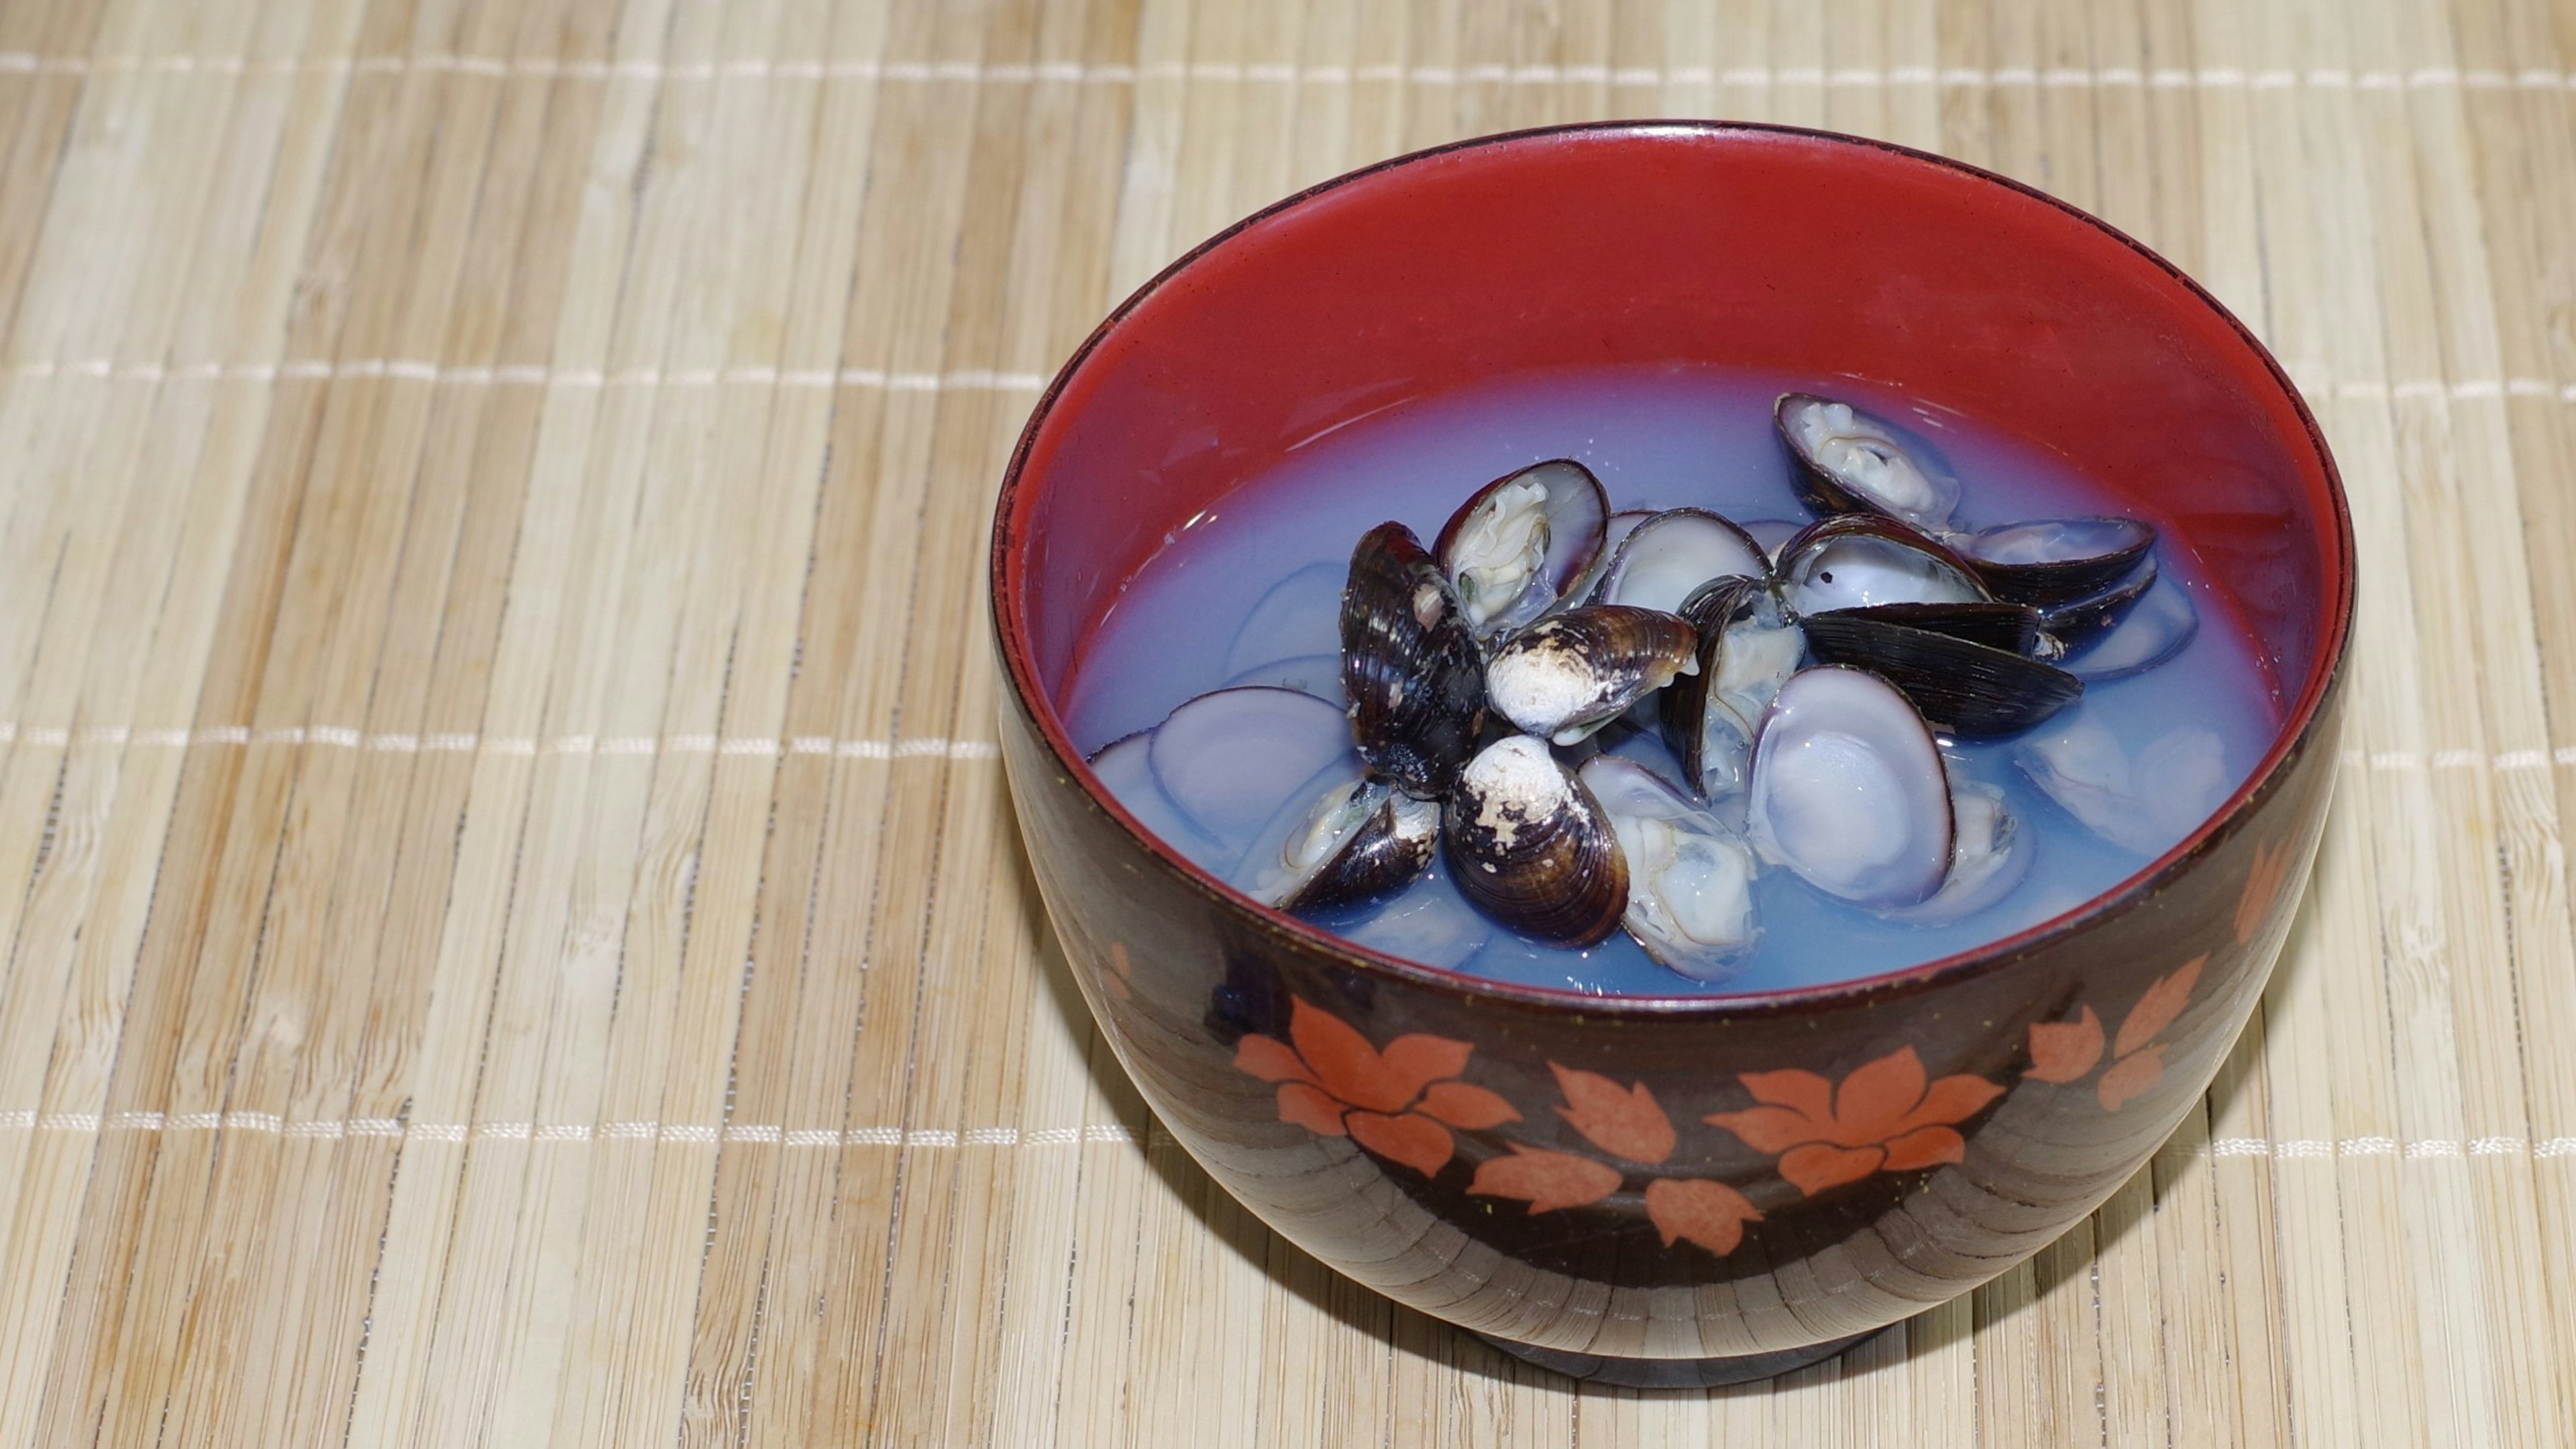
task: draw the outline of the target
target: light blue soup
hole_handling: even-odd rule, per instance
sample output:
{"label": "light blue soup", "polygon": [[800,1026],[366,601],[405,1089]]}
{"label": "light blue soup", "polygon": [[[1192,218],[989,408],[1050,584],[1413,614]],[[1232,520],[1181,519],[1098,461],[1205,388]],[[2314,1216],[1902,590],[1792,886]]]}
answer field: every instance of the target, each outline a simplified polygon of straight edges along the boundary
{"label": "light blue soup", "polygon": [[[1155,727],[1184,701],[1231,684],[1281,685],[1342,705],[1337,657],[1341,592],[1354,541],[1384,520],[1402,521],[1428,546],[1457,507],[1487,481],[1547,458],[1573,457],[1595,472],[1615,510],[1701,507],[1753,528],[1766,542],[1811,517],[1792,488],[1793,464],[1772,423],[1773,402],[1786,391],[1825,393],[1902,424],[1933,445],[1962,489],[1956,525],[1969,530],[2029,520],[2121,512],[2158,527],[2159,605],[2196,609],[2199,624],[2179,653],[2144,673],[2088,683],[2079,701],[2019,736],[1939,740],[1952,777],[2000,788],[2029,864],[2018,884],[1992,904],[1936,926],[1894,920],[1829,896],[1788,869],[1766,864],[1752,883],[1758,941],[1718,980],[1693,979],[1655,962],[1623,931],[1580,951],[1532,941],[1477,914],[1452,884],[1447,855],[1397,896],[1313,914],[1314,923],[1379,951],[1472,975],[1605,995],[1665,995],[1778,989],[1870,977],[2009,937],[2111,889],[2193,831],[2243,782],[2277,728],[2285,702],[2249,635],[2169,528],[2086,480],[2077,461],[2036,451],[1998,428],[1923,407],[1894,392],[1850,381],[1693,368],[1626,367],[1519,376],[1390,409],[1314,437],[1169,538],[1107,615],[1074,669],[1065,713],[1076,744],[1090,754]],[[1295,780],[1227,779],[1222,828],[1192,819],[1158,788],[1142,739],[1102,757],[1096,765],[1112,792],[1166,842],[1222,878],[1232,877],[1257,820],[1308,778],[1312,740],[1246,747]],[[1654,731],[1611,727],[1598,742],[1678,783],[1683,771]]]}

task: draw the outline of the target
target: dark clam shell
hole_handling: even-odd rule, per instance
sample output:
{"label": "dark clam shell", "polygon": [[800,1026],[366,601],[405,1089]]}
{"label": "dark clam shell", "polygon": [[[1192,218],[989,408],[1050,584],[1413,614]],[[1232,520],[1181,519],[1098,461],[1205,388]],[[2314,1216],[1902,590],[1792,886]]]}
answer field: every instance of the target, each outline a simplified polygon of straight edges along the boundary
{"label": "dark clam shell", "polygon": [[1849,404],[1809,394],[1788,393],[1775,402],[1775,426],[1795,465],[1793,482],[1802,501],[1818,515],[1869,514],[1889,518],[1929,532],[1946,529],[1958,501],[1959,487],[1906,431]]}
{"label": "dark clam shell", "polygon": [[[1523,626],[1566,599],[1591,572],[1602,551],[1610,514],[1607,496],[1595,476],[1578,461],[1555,458],[1506,475],[1477,490],[1447,519],[1432,548],[1457,594],[1470,627],[1479,639],[1495,639]],[[1536,503],[1524,502],[1510,519],[1496,516],[1507,507],[1506,489],[1525,500],[1535,488]],[[1511,540],[1524,540],[1536,553],[1536,559],[1500,546]]]}
{"label": "dark clam shell", "polygon": [[1703,798],[1714,800],[1742,792],[1754,735],[1768,701],[1804,657],[1803,640],[1762,583],[1737,577],[1706,585],[1684,604],[1685,616],[1698,631],[1697,673],[1676,678],[1658,697],[1658,720],[1665,741],[1682,764],[1686,781]]}
{"label": "dark clam shell", "polygon": [[1997,598],[2045,607],[2095,595],[2130,575],[2154,546],[2157,535],[2153,526],[2127,517],[2089,516],[2008,524],[1950,538],[1950,542]]}
{"label": "dark clam shell", "polygon": [[2041,623],[2047,632],[2063,641],[2069,650],[2077,649],[2119,624],[2129,611],[2154,587],[2160,574],[2155,558],[2149,554],[2128,573],[2097,592],[2041,609]]}
{"label": "dark clam shell", "polygon": [[1461,772],[1444,816],[1442,841],[1459,891],[1478,909],[1509,928],[1545,943],[1574,947],[1593,945],[1618,929],[1627,906],[1628,870],[1606,815],[1584,785],[1552,756],[1544,740],[1517,734],[1489,745]]}
{"label": "dark clam shell", "polygon": [[1487,700],[1493,710],[1522,731],[1571,745],[1694,665],[1698,637],[1691,625],[1675,614],[1623,605],[1588,605],[1546,617],[1515,635],[1495,652],[1486,669]]}
{"label": "dark clam shell", "polygon": [[1353,554],[1341,609],[1342,680],[1353,739],[1373,773],[1420,797],[1445,795],[1460,768],[1474,751],[1485,720],[1482,655],[1444,573],[1407,527],[1390,521],[1364,534]]}
{"label": "dark clam shell", "polygon": [[1358,904],[1393,893],[1415,880],[1429,865],[1438,842],[1440,807],[1352,770],[1327,772],[1280,811],[1238,867],[1235,883],[1258,901],[1294,913]]}
{"label": "dark clam shell", "polygon": [[2057,651],[2056,641],[2044,631],[2038,611],[2027,605],[1997,601],[1950,604],[1892,603],[1830,612],[1843,617],[1866,618],[1913,627],[2033,658],[2048,659]]}
{"label": "dark clam shell", "polygon": [[2184,588],[2172,580],[2154,582],[2115,625],[2092,636],[2086,649],[2067,663],[2069,671],[2088,681],[2107,681],[2141,673],[2171,659],[2189,643],[2198,629],[2198,613]]}
{"label": "dark clam shell", "polygon": [[2038,724],[2082,695],[2083,681],[2068,672],[2016,653],[1906,624],[1870,617],[1867,611],[1835,611],[1806,617],[1802,622],[1810,650],[1821,661],[1867,669],[1901,690],[1933,727],[1961,736],[2010,735]]}
{"label": "dark clam shell", "polygon": [[1822,519],[1782,545],[1777,571],[1782,602],[1798,614],[1892,603],[1970,603],[1992,598],[1969,564],[1943,544],[1899,521],[1864,513],[1853,513]]}

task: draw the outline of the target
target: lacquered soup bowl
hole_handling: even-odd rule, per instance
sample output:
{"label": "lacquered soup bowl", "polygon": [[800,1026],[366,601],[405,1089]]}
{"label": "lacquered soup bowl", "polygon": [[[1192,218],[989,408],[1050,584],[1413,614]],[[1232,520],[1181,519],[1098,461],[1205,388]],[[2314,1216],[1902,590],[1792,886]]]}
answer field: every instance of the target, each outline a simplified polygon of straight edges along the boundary
{"label": "lacquered soup bowl", "polygon": [[[1998,176],[1884,144],[1787,128],[1658,122],[1564,128],[1477,140],[1380,164],[1289,198],[1199,247],[1123,304],[1076,353],[1035,408],[1002,486],[991,554],[992,613],[1009,686],[1002,749],[1035,875],[1086,1001],[1147,1103],[1212,1177],[1301,1248],[1376,1291],[1565,1371],[1643,1385],[1715,1383],[1790,1368],[1988,1281],[2071,1227],[2141,1166],[2205,1090],[2266,982],[2295,909],[2327,808],[2354,587],[2350,518],[2327,450],[2289,379],[2242,326],[2168,263],[2094,219]],[[2166,521],[2219,585],[2201,604],[2250,630],[2276,681],[2283,723],[2251,778],[2177,847],[2083,906],[1977,951],[1846,984],[1733,996],[1605,999],[1487,982],[1358,949],[1253,903],[1144,834],[1088,771],[1057,707],[1104,613],[1168,535],[1305,440],[1402,401],[1565,364],[1675,362],[1857,375],[2020,433]]]}

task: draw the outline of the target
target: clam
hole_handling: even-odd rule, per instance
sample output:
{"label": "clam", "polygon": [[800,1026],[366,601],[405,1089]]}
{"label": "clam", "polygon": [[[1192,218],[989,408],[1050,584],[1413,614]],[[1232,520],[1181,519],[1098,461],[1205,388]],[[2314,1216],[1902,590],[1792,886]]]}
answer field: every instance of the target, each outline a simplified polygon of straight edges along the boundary
{"label": "clam", "polygon": [[1222,853],[1216,842],[1179,810],[1155,779],[1151,765],[1151,752],[1155,731],[1148,729],[1117,739],[1091,755],[1087,763],[1120,806],[1170,849],[1194,860],[1219,858]]}
{"label": "clam", "polygon": [[2197,631],[2198,615],[2186,592],[2170,579],[2152,582],[2122,617],[2066,666],[2072,673],[2086,680],[2105,681],[2131,676],[2161,664],[2180,652]]}
{"label": "clam", "polygon": [[1470,903],[1504,926],[1543,942],[1576,947],[1592,945],[1618,929],[1629,898],[1628,872],[1612,828],[1589,791],[1551,755],[1544,740],[1513,734],[1485,747],[1461,771],[1444,815],[1443,842],[1452,878]]}
{"label": "clam", "polygon": [[1945,767],[1930,730],[1905,696],[1873,674],[1839,665],[1803,670],[1782,686],[1764,715],[1752,756],[1747,827],[1756,849],[1829,895],[1879,910],[1917,905],[1938,892],[1949,870],[1955,832]]}
{"label": "clam", "polygon": [[1890,603],[1827,612],[1836,617],[1873,619],[1932,632],[2037,659],[2052,660],[2062,653],[2063,645],[2043,629],[2039,612],[2027,605],[1994,601],[1958,603]]}
{"label": "clam", "polygon": [[1882,912],[1892,918],[1919,925],[1943,925],[1963,919],[1991,907],[2013,891],[2028,874],[2032,853],[2000,789],[1985,783],[1952,777],[1951,808],[1954,825],[1952,858],[1941,886],[1931,897],[1915,905]]}
{"label": "clam", "polygon": [[2067,602],[2101,592],[2133,572],[2156,543],[2156,530],[2148,524],[2127,517],[2090,516],[2020,522],[1949,537],[1948,542],[1974,569],[1996,598],[2042,606]]}
{"label": "clam", "polygon": [[1769,578],[1768,558],[1761,546],[1742,529],[1720,515],[1701,508],[1679,508],[1656,514],[1635,525],[1602,571],[1589,602],[1626,605],[1677,613],[1686,599],[1709,581],[1729,577]]}
{"label": "clam", "polygon": [[1229,645],[1226,668],[1229,675],[1239,677],[1260,667],[1291,658],[1318,655],[1334,648],[1346,568],[1331,561],[1311,564],[1295,571],[1269,589],[1250,611]]}
{"label": "clam", "polygon": [[1696,670],[1696,635],[1691,625],[1674,614],[1622,605],[1588,605],[1547,617],[1521,631],[1496,650],[1485,671],[1485,693],[1492,708],[1520,730],[1566,745],[1573,745],[1679,674]]}
{"label": "clam", "polygon": [[1265,685],[1295,690],[1315,695],[1341,708],[1346,707],[1341,678],[1342,661],[1338,652],[1279,659],[1243,671],[1225,680],[1225,687]]}
{"label": "clam", "polygon": [[1418,796],[1431,799],[1445,794],[1457,771],[1475,748],[1485,717],[1482,655],[1448,580],[1417,538],[1400,523],[1388,522],[1363,535],[1352,556],[1340,607],[1341,677],[1351,736],[1373,772]]}
{"label": "clam", "polygon": [[1581,463],[1560,459],[1540,463],[1498,479],[1475,492],[1447,521],[1434,545],[1441,566],[1453,584],[1468,626],[1480,640],[1495,639],[1530,622],[1561,601],[1588,572],[1601,551],[1610,512],[1601,484]]}
{"label": "clam", "polygon": [[1251,686],[1213,690],[1180,704],[1152,734],[1147,759],[1154,780],[1181,815],[1221,848],[1215,859],[1232,863],[1291,795],[1327,765],[1348,757],[1352,745],[1340,711],[1312,694],[1273,687]]}
{"label": "clam", "polygon": [[1680,678],[1658,696],[1661,731],[1684,769],[1686,782],[1706,800],[1723,800],[1743,793],[1755,730],[1774,694],[1797,670],[1807,647],[1797,625],[1787,618],[1767,589],[1750,579],[1729,579],[1705,587],[1684,606],[1699,635],[1697,673]]}
{"label": "clam", "polygon": [[1750,848],[1713,815],[1646,767],[1618,756],[1602,755],[1585,762],[1578,775],[1608,818],[1628,872],[1629,888],[1622,924],[1651,958],[1683,975],[1706,981],[1724,976],[1726,967],[1752,950],[1758,936],[1751,890],[1757,864]]}
{"label": "clam", "polygon": [[1601,548],[1585,572],[1560,600],[1560,607],[1596,601],[1593,596],[1603,572],[1631,533],[1644,522],[1658,516],[1657,510],[1637,509],[1612,513],[1605,526]]}
{"label": "clam", "polygon": [[1366,776],[1355,764],[1346,768],[1329,767],[1286,804],[1262,830],[1233,873],[1233,882],[1259,902],[1293,913],[1372,901],[1400,889],[1420,875],[1434,857],[1441,807]]}
{"label": "clam", "polygon": [[2051,800],[2102,838],[2142,856],[2160,853],[2188,834],[2220,804],[2234,775],[2229,769],[2224,744],[2215,732],[2201,728],[2177,729],[2147,744],[2134,754],[2091,710],[2079,710],[2015,748],[2015,763]]}
{"label": "clam", "polygon": [[1903,691],[1926,721],[1944,731],[1965,736],[1989,736],[2015,733],[2040,723],[2082,694],[2083,681],[2066,671],[2018,653],[1889,619],[1873,610],[1839,610],[1806,616],[1802,621],[1808,647],[1819,661],[1865,668]]}
{"label": "clam", "polygon": [[1394,956],[1436,967],[1461,969],[1495,934],[1492,924],[1467,905],[1458,893],[1437,882],[1396,895],[1355,922],[1337,927],[1337,932],[1353,943]]}
{"label": "clam", "polygon": [[1941,544],[1898,523],[1867,514],[1847,514],[1820,520],[1783,545],[1778,573],[1783,600],[1799,615],[1893,603],[1957,604],[1986,601],[1991,597],[1966,562]]}
{"label": "clam", "polygon": [[2072,650],[2080,647],[2116,626],[2146,593],[2154,587],[2160,575],[2156,559],[2151,555],[2140,561],[2130,572],[2094,593],[2045,607],[2040,612],[2042,628]]}
{"label": "clam", "polygon": [[1819,515],[1860,513],[1881,515],[1930,533],[1946,529],[1959,500],[1957,482],[1930,468],[1901,431],[1885,421],[1844,403],[1808,394],[1784,394],[1775,405],[1775,424],[1797,465],[1794,480],[1802,500]]}

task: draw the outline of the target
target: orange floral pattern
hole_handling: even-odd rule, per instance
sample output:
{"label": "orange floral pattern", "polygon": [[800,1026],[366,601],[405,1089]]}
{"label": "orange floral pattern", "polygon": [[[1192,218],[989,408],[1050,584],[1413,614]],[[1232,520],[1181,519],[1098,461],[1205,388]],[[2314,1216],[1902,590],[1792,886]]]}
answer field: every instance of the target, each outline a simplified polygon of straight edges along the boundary
{"label": "orange floral pattern", "polygon": [[[1678,1142],[1670,1117],[1642,1081],[1622,1088],[1610,1077],[1549,1062],[1566,1102],[1557,1113],[1591,1144],[1616,1157],[1649,1166],[1666,1162]],[[1468,1190],[1473,1194],[1522,1201],[1532,1215],[1600,1202],[1616,1192],[1628,1177],[1622,1169],[1581,1154],[1510,1144],[1510,1156],[1492,1159],[1480,1166]],[[1685,1239],[1722,1256],[1740,1246],[1745,1226],[1763,1215],[1733,1186],[1710,1179],[1650,1176],[1642,1195],[1646,1212],[1666,1248]]]}
{"label": "orange floral pattern", "polygon": [[1488,1089],[1457,1080],[1474,1048],[1467,1042],[1421,1034],[1398,1036],[1380,1051],[1346,1021],[1293,995],[1289,1042],[1253,1032],[1239,1041],[1234,1065],[1276,1087],[1279,1118],[1323,1136],[1347,1136],[1365,1149],[1429,1176],[1439,1172],[1456,1152],[1451,1129],[1479,1130],[1522,1119],[1506,1100]]}
{"label": "orange floral pattern", "polygon": [[1759,1106],[1705,1118],[1760,1151],[1777,1155],[1780,1175],[1808,1195],[1886,1171],[1909,1171],[1964,1159],[1965,1141],[1954,1127],[1993,1101],[2005,1089],[1980,1077],[1963,1073],[1930,1080],[1914,1048],[1907,1046],[1852,1070],[1838,1086],[1816,1073],[1795,1069],[1738,1075]]}
{"label": "orange floral pattern", "polygon": [[2285,839],[2255,846],[2254,859],[2234,913],[2232,922],[2235,940],[2241,945],[2250,943],[2281,889],[2293,854],[2291,840]]}
{"label": "orange floral pattern", "polygon": [[[2116,1112],[2162,1081],[2164,1045],[2154,1039],[2179,1017],[2208,959],[2205,954],[2153,982],[2130,1009],[2108,1047],[2112,1063],[2096,1084],[2096,1097],[2105,1111]],[[2033,1064],[2024,1077],[2053,1084],[2070,1084],[2083,1078],[2103,1060],[2105,1044],[2102,1022],[2092,1007],[2085,1004],[2074,1022],[2032,1024],[2029,1043]]]}

